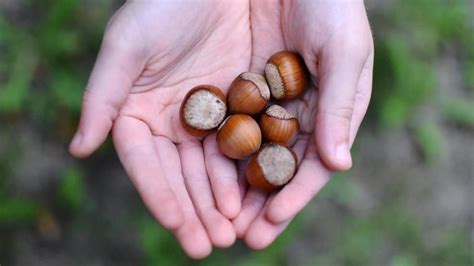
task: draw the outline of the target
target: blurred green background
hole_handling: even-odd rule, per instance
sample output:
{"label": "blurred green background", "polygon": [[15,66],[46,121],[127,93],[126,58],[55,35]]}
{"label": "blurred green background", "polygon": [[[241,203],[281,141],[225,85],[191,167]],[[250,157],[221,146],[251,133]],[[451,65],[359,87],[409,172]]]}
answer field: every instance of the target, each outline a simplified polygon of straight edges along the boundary
{"label": "blurred green background", "polygon": [[474,3],[470,1],[427,0],[397,1],[370,0],[366,2],[374,34],[376,50],[373,101],[354,148],[355,166],[351,171],[335,175],[319,195],[295,220],[281,237],[268,250],[252,252],[240,242],[228,250],[215,250],[208,259],[198,262],[188,260],[170,234],[157,225],[147,212],[121,167],[109,142],[90,158],[79,161],[67,155],[66,147],[78,121],[82,92],[96,55],[107,20],[120,5],[116,0],[70,0],[0,0],[0,265],[313,265],[379,265],[402,266],[431,265],[473,265],[474,246]]}

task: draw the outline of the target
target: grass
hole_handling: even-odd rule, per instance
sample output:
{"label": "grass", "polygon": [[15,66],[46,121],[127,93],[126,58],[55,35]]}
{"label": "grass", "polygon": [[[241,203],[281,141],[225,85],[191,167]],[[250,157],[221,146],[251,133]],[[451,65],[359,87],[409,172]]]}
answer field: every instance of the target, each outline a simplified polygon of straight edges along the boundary
{"label": "grass", "polygon": [[474,100],[472,99],[453,99],[445,102],[443,104],[442,112],[445,119],[450,122],[463,126],[474,128],[474,110],[473,112]]}
{"label": "grass", "polygon": [[7,198],[5,199],[1,199],[0,210],[0,224],[20,224],[23,222],[30,222],[34,221],[37,217],[39,208],[38,204],[34,201],[30,199],[18,198]]}
{"label": "grass", "polygon": [[72,168],[67,169],[59,183],[57,188],[56,197],[59,203],[66,209],[73,212],[78,210],[82,207],[86,200],[86,191],[83,179],[83,177],[78,169]]}
{"label": "grass", "polygon": [[416,127],[415,132],[415,139],[423,156],[426,161],[431,162],[435,161],[440,158],[443,152],[442,146],[443,144],[443,137],[440,129],[437,123],[430,121],[425,121]]}

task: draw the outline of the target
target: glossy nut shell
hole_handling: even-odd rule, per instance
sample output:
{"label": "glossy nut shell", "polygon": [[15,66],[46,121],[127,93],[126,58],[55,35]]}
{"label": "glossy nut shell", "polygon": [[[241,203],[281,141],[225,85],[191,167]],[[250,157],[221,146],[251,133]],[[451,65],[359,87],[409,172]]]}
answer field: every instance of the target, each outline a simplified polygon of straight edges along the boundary
{"label": "glossy nut shell", "polygon": [[261,131],[256,121],[248,115],[242,114],[236,114],[228,117],[219,128],[217,134],[216,138],[218,146],[221,152],[228,157],[235,159],[243,159],[249,156],[258,150],[261,144]]}
{"label": "glossy nut shell", "polygon": [[286,51],[282,51],[275,54],[269,59],[265,68],[265,76],[270,88],[272,97],[278,100],[291,100],[300,97],[303,93],[307,83],[308,77],[308,73],[303,60],[297,53]]}
{"label": "glossy nut shell", "polygon": [[259,125],[261,129],[263,137],[266,141],[281,144],[287,146],[293,145],[297,138],[299,130],[299,123],[297,118],[289,113],[282,107],[278,105],[272,105],[265,110],[262,114],[260,118]]}
{"label": "glossy nut shell", "polygon": [[228,108],[230,113],[238,113],[254,115],[262,111],[266,106],[270,98],[270,90],[264,76],[257,74],[248,72],[244,72],[237,77],[232,83],[227,94]]}

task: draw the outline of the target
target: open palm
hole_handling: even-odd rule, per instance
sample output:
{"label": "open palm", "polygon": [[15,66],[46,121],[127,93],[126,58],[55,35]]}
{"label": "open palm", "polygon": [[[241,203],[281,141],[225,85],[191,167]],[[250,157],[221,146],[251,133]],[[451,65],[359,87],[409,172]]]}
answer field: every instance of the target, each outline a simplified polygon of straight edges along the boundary
{"label": "open palm", "polygon": [[[258,249],[268,246],[284,229],[293,218],[327,182],[331,170],[347,170],[352,163],[349,151],[370,99],[373,55],[372,39],[362,0],[347,1],[343,0],[284,1],[274,0],[244,2],[209,0],[205,1],[128,1],[114,16],[108,26],[98,58],[85,93],[79,129],[70,146],[71,153],[79,157],[88,156],[103,142],[111,129],[115,145],[121,161],[148,208],[160,223],[173,232],[186,252],[193,258],[202,258],[210,253],[212,246],[227,247],[238,237],[244,238],[250,247]],[[242,168],[238,172],[233,161],[224,157],[218,150],[214,133],[202,140],[191,137],[183,130],[179,121],[179,107],[186,92],[196,85],[212,84],[226,91],[230,83],[239,73],[247,71],[262,73],[267,59],[274,53],[283,49],[300,52],[311,73],[313,82],[302,98],[283,105],[300,120],[301,133],[293,148],[300,162],[298,172],[292,181],[279,192],[268,194],[250,188],[246,192],[243,186]]]}
{"label": "open palm", "polygon": [[313,82],[301,99],[283,104],[300,121],[300,134],[293,148],[298,157],[299,165],[298,170],[293,180],[280,191],[270,194],[250,188],[243,199],[242,210],[238,217],[233,221],[238,237],[244,238],[249,246],[255,249],[265,248],[282,232],[294,217],[317,193],[329,181],[330,170],[347,170],[352,164],[349,151],[369,103],[372,81],[373,48],[370,30],[362,1],[327,1],[323,0],[301,1],[259,1],[255,0],[251,2],[252,48],[252,61],[250,72],[262,72],[269,57],[275,52],[285,50],[296,51],[301,54],[311,74]]}
{"label": "open palm", "polygon": [[[215,2],[195,3],[156,3],[152,1],[134,1],[126,4],[119,10],[109,23],[98,59],[86,90],[78,136],[72,143],[71,152],[78,156],[87,156],[101,144],[112,126],[113,139],[119,158],[148,208],[161,224],[172,231],[185,250],[192,257],[199,258],[209,255],[213,245],[220,247],[230,246],[235,240],[235,232],[229,219],[235,218],[240,210],[240,192],[236,183],[237,175],[234,163],[220,154],[215,143],[215,135],[208,136],[208,140],[201,141],[187,134],[182,128],[179,121],[179,107],[186,92],[196,85],[211,84],[226,90],[233,78],[249,68],[251,56],[251,39],[247,5]],[[211,186],[215,187],[218,206],[214,202]],[[230,200],[224,199],[225,194]]]}

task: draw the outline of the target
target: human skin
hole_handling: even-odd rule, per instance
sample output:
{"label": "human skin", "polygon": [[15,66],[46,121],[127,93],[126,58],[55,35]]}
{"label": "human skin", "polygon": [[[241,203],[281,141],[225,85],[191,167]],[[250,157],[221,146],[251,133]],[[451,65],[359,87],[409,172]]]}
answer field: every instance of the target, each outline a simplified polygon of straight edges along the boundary
{"label": "human skin", "polygon": [[[250,71],[262,73],[267,59],[275,52],[283,50],[298,51],[302,56],[310,72],[314,82],[302,97],[298,100],[283,104],[290,112],[296,115],[300,123],[300,134],[293,148],[297,155],[299,163],[298,171],[292,181],[281,190],[270,194],[253,189],[248,189],[242,203],[242,209],[239,215],[233,222],[238,238],[244,238],[249,246],[255,249],[264,249],[282,232],[295,216],[320,190],[328,182],[331,171],[347,170],[353,165],[349,151],[367,109],[371,94],[373,61],[374,52],[371,32],[363,2],[347,0],[331,1],[326,0],[288,1],[251,1],[252,46],[253,50]],[[241,172],[246,165],[241,163]]]}
{"label": "human skin", "polygon": [[[370,96],[373,54],[372,40],[362,1],[251,1],[137,1],[127,1],[109,22],[97,60],[85,91],[79,128],[70,145],[70,152],[76,157],[86,157],[98,148],[111,130],[118,156],[145,204],[157,221],[174,234],[186,253],[193,258],[204,258],[211,252],[212,246],[225,247],[231,246],[237,237],[244,238],[250,247],[258,249],[268,246],[329,179],[330,170],[346,170],[352,165],[349,150],[367,107]],[[181,101],[188,90],[197,85],[212,84],[226,92],[233,79],[243,71],[262,73],[266,60],[274,53],[281,50],[294,50],[302,55],[314,79],[318,81],[318,88],[309,88],[301,99],[285,106],[299,118],[302,133],[294,148],[301,162],[296,177],[284,189],[271,195],[246,187],[234,161],[223,156],[218,150],[214,134],[201,140],[191,136],[180,126],[179,109]]]}

